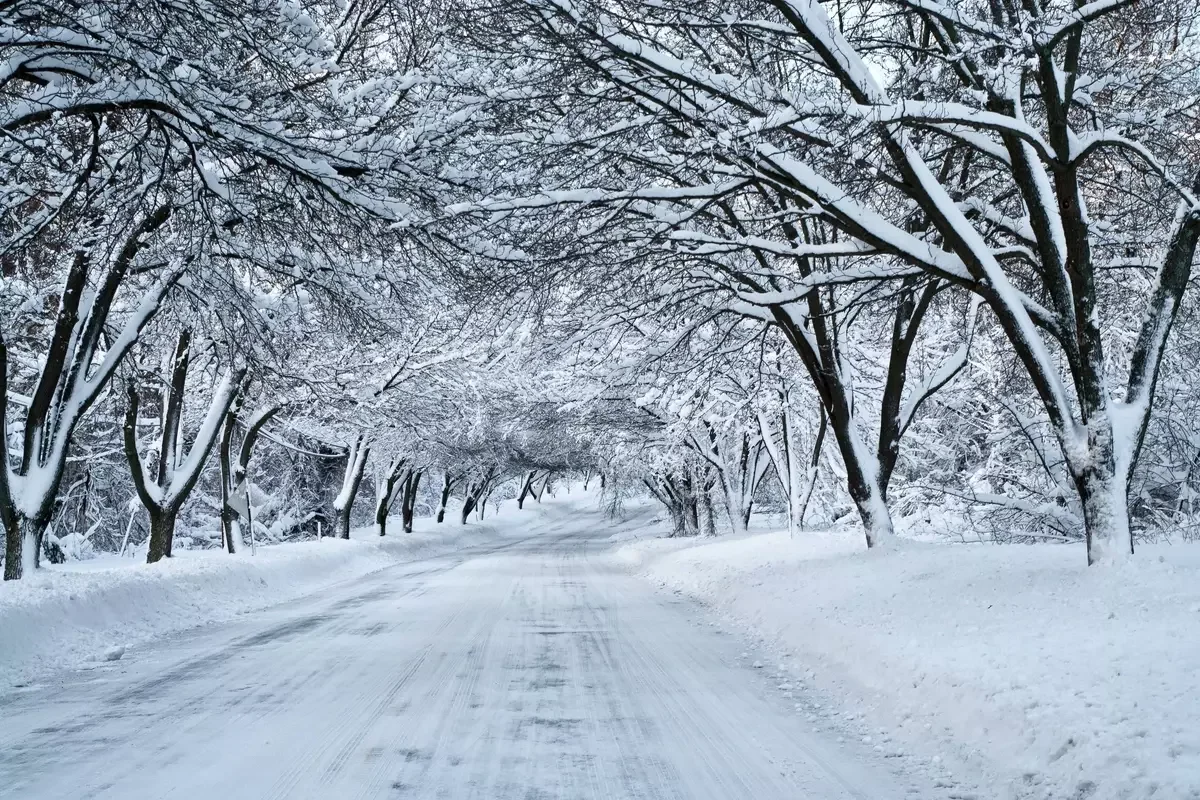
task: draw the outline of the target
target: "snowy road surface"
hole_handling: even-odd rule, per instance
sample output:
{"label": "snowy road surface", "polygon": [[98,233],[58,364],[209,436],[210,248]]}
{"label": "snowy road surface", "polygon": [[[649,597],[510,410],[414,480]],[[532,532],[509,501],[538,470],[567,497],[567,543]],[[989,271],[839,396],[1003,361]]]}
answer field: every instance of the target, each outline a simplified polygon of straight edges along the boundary
{"label": "snowy road surface", "polygon": [[755,671],[738,661],[739,643],[702,622],[694,605],[656,593],[605,558],[609,530],[596,515],[564,514],[531,527],[530,536],[397,567],[230,624],[210,627],[128,654],[125,659],[0,696],[0,796],[27,800],[89,798],[250,798],[461,798],[537,800],[556,798],[808,798],[828,800],[902,797],[884,777],[814,735]]}

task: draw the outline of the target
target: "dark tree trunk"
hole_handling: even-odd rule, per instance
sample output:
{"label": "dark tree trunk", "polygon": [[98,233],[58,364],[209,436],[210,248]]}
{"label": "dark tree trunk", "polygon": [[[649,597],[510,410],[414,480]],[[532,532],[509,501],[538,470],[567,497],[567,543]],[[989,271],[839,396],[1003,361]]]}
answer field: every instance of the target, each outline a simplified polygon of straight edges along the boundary
{"label": "dark tree trunk", "polygon": [[172,553],[173,538],[176,524],[177,510],[173,509],[163,509],[150,512],[150,533],[147,557],[147,563],[156,563],[162,559],[171,557]]}
{"label": "dark tree trunk", "polygon": [[179,335],[172,365],[172,371],[168,394],[165,404],[165,412],[159,454],[159,458],[155,480],[159,486],[166,486],[176,465],[177,455],[176,450],[179,439],[179,432],[182,421],[184,393],[190,362],[190,330],[184,329]]}
{"label": "dark tree trunk", "polygon": [[481,501],[485,502],[492,487],[492,482],[496,479],[497,470],[493,467],[477,482],[468,484],[462,515],[462,524],[467,523],[470,512],[480,507]]}
{"label": "dark tree trunk", "polygon": [[5,549],[4,580],[14,580],[22,578],[24,562],[27,550],[31,551],[31,562],[34,569],[40,565],[41,550],[45,532],[49,525],[49,517],[29,519],[30,518],[17,517],[10,522],[7,518],[4,523],[5,531]]}
{"label": "dark tree trunk", "polygon": [[523,504],[526,498],[532,492],[532,483],[537,472],[531,470],[527,475],[522,485],[522,487],[517,497],[518,509],[523,509]]}
{"label": "dark tree trunk", "polygon": [[415,510],[419,485],[422,475],[422,471],[410,471],[404,485],[404,494],[402,500],[402,520],[404,533],[411,533],[413,529]]}
{"label": "dark tree trunk", "polygon": [[383,500],[377,501],[375,516],[375,521],[378,534],[381,538],[386,535],[387,518],[390,510],[389,504]]}
{"label": "dark tree trunk", "polygon": [[672,521],[671,537],[687,537],[699,535],[701,528],[699,499],[696,495],[696,485],[692,478],[686,475],[678,479],[666,474],[652,480],[645,480],[644,483],[651,492],[667,509]]}
{"label": "dark tree trunk", "polygon": [[223,543],[230,555],[236,553],[237,547],[234,538],[234,528],[238,515],[231,505],[231,495],[233,486],[232,445],[233,433],[241,403],[241,395],[226,414],[222,429],[221,439],[218,448],[218,458],[221,482],[221,508],[220,519]]}
{"label": "dark tree trunk", "polygon": [[[376,499],[375,521],[379,536],[385,536],[387,520],[393,500],[396,485],[400,478],[402,469],[405,462],[403,459],[398,459],[389,466],[383,486],[379,488],[379,495]],[[405,481],[409,480],[405,475]]]}
{"label": "dark tree trunk", "polygon": [[[240,392],[246,369],[227,373],[211,401],[206,422],[202,428],[208,435],[193,442],[188,458],[200,447],[200,456],[190,463],[191,471],[177,476],[175,447],[179,439],[183,413],[182,399],[187,375],[190,336],[185,330],[180,336],[176,351],[160,446],[160,462],[153,479],[146,474],[139,450],[137,428],[140,399],[135,385],[130,384],[127,391],[128,403],[123,428],[123,445],[136,492],[151,519],[151,534],[146,563],[153,563],[172,556],[174,528],[178,512],[196,485],[204,465],[217,442],[218,430],[215,420],[225,419]],[[153,493],[150,488],[152,481],[158,491]]]}
{"label": "dark tree trunk", "polygon": [[353,499],[351,499],[344,507],[337,512],[338,530],[337,534],[339,538],[346,540],[350,539],[352,509],[353,505]]}
{"label": "dark tree trunk", "polygon": [[[827,327],[829,315],[812,291],[809,299],[810,313],[818,316],[812,322],[811,338],[800,329],[786,309],[776,306],[771,309],[780,327],[804,363],[824,407],[846,470],[847,489],[860,514],[868,548],[876,546],[892,535],[892,524],[886,501],[886,491],[879,483],[879,474],[862,454],[870,451],[862,440],[848,397],[848,393],[837,368],[825,369],[823,364],[840,364],[838,349]],[[816,341],[819,345],[819,351],[812,348],[809,341]]]}
{"label": "dark tree trunk", "polygon": [[701,489],[699,500],[700,502],[700,509],[702,518],[701,533],[706,536],[716,536],[716,521],[715,509],[712,502],[711,493],[711,486],[707,486]]}
{"label": "dark tree trunk", "polygon": [[455,481],[448,472],[443,474],[443,482],[438,510],[436,518],[436,522],[440,524],[444,521],[445,513],[451,492]]}

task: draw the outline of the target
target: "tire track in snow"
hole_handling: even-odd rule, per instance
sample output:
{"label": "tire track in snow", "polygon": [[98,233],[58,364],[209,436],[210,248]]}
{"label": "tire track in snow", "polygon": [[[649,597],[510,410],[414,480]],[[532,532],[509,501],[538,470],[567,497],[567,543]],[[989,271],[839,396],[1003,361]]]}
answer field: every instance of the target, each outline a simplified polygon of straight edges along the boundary
{"label": "tire track in snow", "polygon": [[608,531],[597,513],[551,519],[526,538],[373,575],[309,600],[188,637],[130,661],[64,685],[60,694],[24,699],[6,716],[0,751],[0,795],[35,800],[68,797],[250,800],[300,798],[538,800],[592,798],[736,800],[742,798],[880,799],[903,796],[889,782],[809,734],[801,721],[736,660],[736,643],[697,623],[695,606],[663,598],[601,557]]}

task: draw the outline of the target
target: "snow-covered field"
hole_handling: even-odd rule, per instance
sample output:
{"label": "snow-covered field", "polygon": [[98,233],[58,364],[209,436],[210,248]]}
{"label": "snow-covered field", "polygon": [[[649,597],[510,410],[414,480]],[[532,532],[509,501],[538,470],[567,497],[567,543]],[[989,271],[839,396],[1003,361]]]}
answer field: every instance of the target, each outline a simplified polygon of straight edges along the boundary
{"label": "snow-covered field", "polygon": [[762,637],[778,656],[787,651],[799,674],[793,677],[814,689],[803,709],[816,721],[833,722],[890,755],[910,759],[950,783],[972,786],[963,796],[1107,800],[1200,798],[1200,545],[1147,546],[1130,565],[1116,569],[1085,568],[1081,549],[1058,545],[1010,546],[905,543],[891,553],[864,553],[857,533],[807,533],[790,540],[785,532],[705,540],[642,539],[621,545],[615,555],[634,569],[669,588],[701,600]]}
{"label": "snow-covered field", "polygon": [[389,524],[390,535],[381,539],[369,527],[355,531],[352,541],[331,539],[258,548],[256,555],[205,551],[184,551],[168,561],[149,566],[140,558],[105,557],[48,567],[23,580],[0,583],[0,688],[35,680],[43,680],[59,670],[122,656],[125,648],[195,626],[228,620],[239,614],[278,604],[394,564],[471,546],[505,534],[511,510],[505,508],[494,518],[462,526],[452,512],[441,526],[428,519],[417,519],[413,534],[402,534],[399,518]]}

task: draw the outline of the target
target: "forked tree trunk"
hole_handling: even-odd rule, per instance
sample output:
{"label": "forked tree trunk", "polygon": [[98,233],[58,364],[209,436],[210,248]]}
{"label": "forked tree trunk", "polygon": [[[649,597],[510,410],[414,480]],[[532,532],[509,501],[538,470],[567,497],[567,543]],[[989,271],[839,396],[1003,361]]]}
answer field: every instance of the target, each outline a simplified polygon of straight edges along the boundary
{"label": "forked tree trunk", "polygon": [[375,520],[378,536],[386,536],[387,517],[388,518],[396,489],[396,485],[400,480],[402,470],[405,463],[404,459],[396,459],[389,466],[382,480],[376,480],[376,497]]}
{"label": "forked tree trunk", "polygon": [[77,424],[109,384],[113,375],[159,307],[161,300],[183,273],[177,268],[167,268],[137,302],[125,305],[131,312],[119,330],[113,330],[109,314],[142,248],[170,217],[173,209],[168,203],[149,213],[131,230],[102,273],[94,273],[93,253],[104,248],[81,248],[77,250],[58,299],[53,331],[22,421],[23,433],[17,449],[18,466],[13,470],[9,462],[8,351],[0,335],[0,448],[0,517],[5,537],[4,580],[18,580],[39,566],[42,543],[56,501]]}
{"label": "forked tree trunk", "polygon": [[246,370],[227,372],[214,393],[207,413],[186,457],[177,451],[182,438],[183,398],[190,361],[190,333],[185,330],[180,334],[175,352],[159,448],[159,462],[153,476],[149,475],[141,458],[137,432],[140,397],[132,382],[127,389],[128,403],[123,429],[123,445],[136,491],[151,520],[151,535],[148,543],[147,564],[172,556],[176,517],[194,488],[220,434],[221,425],[241,390]]}
{"label": "forked tree trunk", "polygon": [[482,519],[481,503],[485,501],[490,492],[496,476],[496,469],[492,468],[477,482],[468,482],[466,494],[462,511],[462,524],[467,524],[471,511],[480,510]]}
{"label": "forked tree trunk", "polygon": [[439,505],[436,518],[436,522],[440,524],[444,521],[447,506],[453,486],[457,480],[452,478],[449,473],[444,473]]}
{"label": "forked tree trunk", "polygon": [[691,477],[687,475],[677,479],[666,473],[653,479],[647,479],[643,481],[652,494],[667,508],[672,521],[671,537],[690,537],[700,534],[700,519],[699,502],[695,488],[695,483]]}
{"label": "forked tree trunk", "polygon": [[223,539],[227,551],[232,554],[240,551],[243,546],[241,515],[235,505],[241,505],[246,511],[246,527],[251,526],[250,509],[251,498],[250,491],[249,466],[256,443],[262,428],[282,409],[278,406],[261,408],[249,417],[245,423],[247,428],[240,445],[236,462],[233,457],[233,445],[242,405],[242,396],[239,392],[238,399],[226,414],[218,454],[221,476],[221,495],[222,503],[221,518]]}
{"label": "forked tree trunk", "polygon": [[523,509],[523,504],[525,500],[532,492],[532,484],[536,475],[536,471],[529,471],[523,483],[517,498],[518,509]]}

